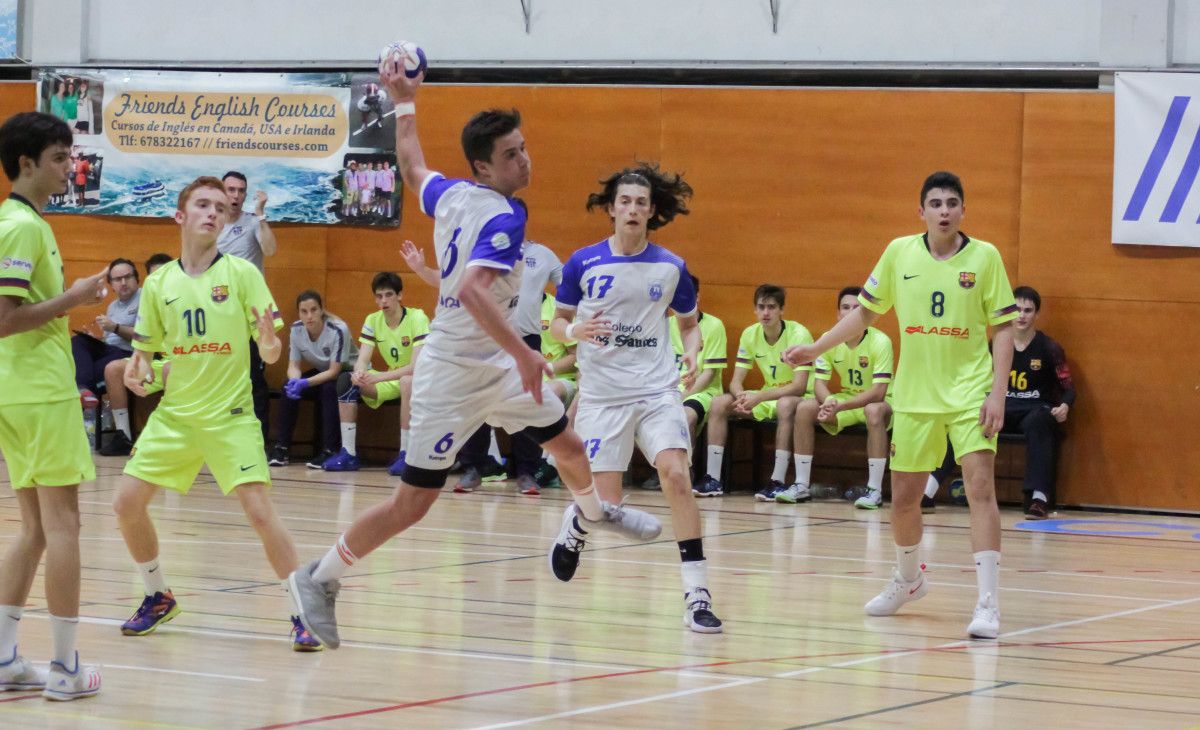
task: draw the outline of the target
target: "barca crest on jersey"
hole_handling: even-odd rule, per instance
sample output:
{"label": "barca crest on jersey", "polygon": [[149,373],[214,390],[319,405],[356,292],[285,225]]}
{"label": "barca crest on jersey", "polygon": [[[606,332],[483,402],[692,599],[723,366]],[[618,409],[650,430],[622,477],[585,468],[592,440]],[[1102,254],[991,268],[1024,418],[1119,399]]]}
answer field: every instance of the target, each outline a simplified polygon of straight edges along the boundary
{"label": "barca crest on jersey", "polygon": [[975,272],[960,272],[960,276],[959,283],[962,288],[967,289],[973,288],[975,286],[976,278]]}
{"label": "barca crest on jersey", "polygon": [[859,356],[859,364],[860,368],[866,369],[869,365],[869,358],[866,356]]}
{"label": "barca crest on jersey", "polygon": [[550,330],[550,320],[542,319],[541,322],[541,330],[544,332]]}
{"label": "barca crest on jersey", "polygon": [[229,289],[228,285],[213,286],[211,292],[211,297],[213,301],[218,303],[226,301],[229,296]]}
{"label": "barca crest on jersey", "polygon": [[662,298],[663,290],[662,281],[654,281],[650,283],[649,290],[649,296],[652,301],[658,301]]}
{"label": "barca crest on jersey", "polygon": [[411,341],[409,336],[401,336],[401,345],[404,347],[408,347]]}
{"label": "barca crest on jersey", "polygon": [[1030,361],[1030,369],[1034,371],[1039,371],[1042,367],[1042,360],[1039,358],[1032,358]]}

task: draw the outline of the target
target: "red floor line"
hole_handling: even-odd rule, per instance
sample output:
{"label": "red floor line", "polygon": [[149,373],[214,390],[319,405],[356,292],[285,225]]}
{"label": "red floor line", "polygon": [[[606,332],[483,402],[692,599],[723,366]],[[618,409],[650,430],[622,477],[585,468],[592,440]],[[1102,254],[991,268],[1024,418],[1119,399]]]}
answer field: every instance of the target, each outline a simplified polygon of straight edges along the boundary
{"label": "red floor line", "polygon": [[26,695],[8,698],[0,699],[0,703],[14,702],[24,700],[32,699],[36,698],[41,697],[41,693],[39,692],[35,694]]}
{"label": "red floor line", "polygon": [[[902,648],[763,658],[732,660],[665,667],[647,668],[518,685],[392,705],[258,727],[253,730],[276,730],[377,714],[511,692],[596,680],[618,678],[655,673],[726,667],[736,665],[760,663],[764,664],[869,655],[883,655],[919,652],[952,652],[977,646],[965,641],[960,646],[944,647]],[[1046,648],[1058,646],[1122,644],[1129,643],[1190,643],[1200,641],[1199,637],[1179,638],[1095,640],[1091,641],[1031,642],[995,643],[997,648],[1024,647],[1039,647]]]}

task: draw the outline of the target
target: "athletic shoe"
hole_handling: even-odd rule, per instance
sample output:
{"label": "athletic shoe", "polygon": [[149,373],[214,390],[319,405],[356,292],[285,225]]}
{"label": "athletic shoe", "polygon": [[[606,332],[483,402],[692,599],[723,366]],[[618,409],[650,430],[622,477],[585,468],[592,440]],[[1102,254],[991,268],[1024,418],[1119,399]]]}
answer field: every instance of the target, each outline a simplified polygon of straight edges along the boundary
{"label": "athletic shoe", "polygon": [[458,482],[453,488],[453,492],[458,493],[472,493],[482,485],[482,477],[480,471],[474,467],[467,467],[464,471]]}
{"label": "athletic shoe", "polygon": [[312,457],[306,464],[307,469],[321,470],[325,462],[329,460],[334,454],[333,452],[327,449],[323,449]]}
{"label": "athletic shoe", "polygon": [[0,665],[0,691],[24,691],[39,690],[45,687],[47,679],[46,672],[37,668],[25,658],[18,655],[15,645],[11,656]]}
{"label": "athletic shoe", "polygon": [[162,624],[176,617],[181,611],[170,590],[163,592],[157,592],[152,596],[145,596],[144,600],[132,617],[122,624],[121,629],[123,635],[130,636],[144,636],[154,631]]}
{"label": "athletic shoe", "polygon": [[763,488],[755,494],[755,500],[765,502],[773,502],[778,494],[788,489],[788,485],[776,480],[772,480],[767,487]]}
{"label": "athletic shoe", "polygon": [[578,510],[577,506],[573,503],[566,508],[560,530],[552,546],[549,556],[550,565],[552,572],[557,579],[564,582],[570,581],[573,577],[578,566],[580,553],[585,546],[587,531],[582,528],[577,520]]}
{"label": "athletic shoe", "polygon": [[335,610],[336,597],[340,587],[339,581],[333,580],[323,583],[318,583],[312,579],[312,574],[320,563],[320,558],[305,566],[301,566],[291,573],[288,578],[290,592],[303,626],[318,640],[329,649],[334,650],[340,646]]}
{"label": "athletic shoe", "polygon": [[290,448],[277,444],[272,449],[268,462],[268,466],[286,466],[290,464]]}
{"label": "athletic shoe", "polygon": [[1048,514],[1047,505],[1045,501],[1040,499],[1033,498],[1024,513],[1027,520],[1043,520],[1047,518]]}
{"label": "athletic shoe", "polygon": [[518,477],[517,482],[518,489],[521,494],[535,496],[540,494],[540,489],[535,479],[531,475],[523,474]]}
{"label": "athletic shoe", "polygon": [[291,632],[293,652],[318,652],[323,651],[324,647],[305,627],[298,616],[292,616],[291,619],[293,627]]}
{"label": "athletic shoe", "polygon": [[83,409],[93,409],[99,405],[99,399],[92,390],[85,388],[79,389],[81,405]]}
{"label": "athletic shoe", "polygon": [[911,582],[904,580],[897,569],[893,569],[893,579],[883,591],[865,605],[865,610],[868,615],[875,616],[891,616],[905,603],[919,599],[928,592],[928,585],[922,568],[916,580]]}
{"label": "athletic shoe", "polygon": [[542,460],[534,474],[534,478],[540,487],[549,488],[556,486],[561,487],[557,469],[546,461]]}
{"label": "athletic shoe", "polygon": [[130,455],[133,445],[123,431],[117,430],[109,440],[107,444],[103,445],[100,450],[100,454],[104,456],[126,456]]}
{"label": "athletic shoe", "polygon": [[712,611],[711,596],[707,588],[699,587],[685,594],[684,626],[695,632],[712,634],[722,632],[722,622]]}
{"label": "athletic shoe", "polygon": [[660,480],[657,474],[655,474],[644,481],[640,486],[641,489],[649,491],[661,491],[661,485]]}
{"label": "athletic shoe", "polygon": [[722,483],[710,475],[706,474],[701,480],[693,486],[693,495],[700,497],[714,497],[723,495],[724,492]]}
{"label": "athletic shoe", "polygon": [[860,497],[854,502],[854,506],[859,509],[874,510],[879,508],[882,504],[882,494],[881,490],[872,490],[867,494]]}
{"label": "athletic shoe", "polygon": [[388,474],[391,476],[401,476],[405,466],[406,451],[401,450],[395,460],[388,466]]}
{"label": "athletic shoe", "polygon": [[344,448],[343,448],[324,462],[321,468],[326,471],[335,472],[341,472],[358,471],[361,466],[360,458],[351,454]]}
{"label": "athletic shoe", "polygon": [[89,665],[80,665],[77,651],[74,658],[74,670],[68,670],[61,662],[51,661],[46,684],[42,694],[45,699],[57,701],[69,701],[97,695],[101,687],[101,678],[97,668]]}
{"label": "athletic shoe", "polygon": [[[800,483],[793,483],[775,494],[775,501],[779,503],[794,504],[804,502],[811,500],[811,494],[808,486]],[[772,481],[772,487],[776,484]]]}
{"label": "athletic shoe", "polygon": [[921,501],[921,512],[924,514],[932,514],[936,512],[936,503],[934,498],[923,495]]}
{"label": "athletic shoe", "polygon": [[1000,618],[998,608],[992,594],[988,593],[984,598],[977,603],[972,620],[968,627],[969,637],[984,639],[996,639],[999,633],[999,626]]}
{"label": "athletic shoe", "polygon": [[504,480],[508,478],[504,460],[498,461],[489,454],[480,471],[481,481],[493,481]]}
{"label": "athletic shoe", "polygon": [[590,528],[599,528],[613,531],[630,540],[645,541],[655,539],[661,534],[662,524],[658,518],[644,511],[629,507],[602,502],[603,515],[599,521],[591,521],[581,514],[579,516],[580,523]]}

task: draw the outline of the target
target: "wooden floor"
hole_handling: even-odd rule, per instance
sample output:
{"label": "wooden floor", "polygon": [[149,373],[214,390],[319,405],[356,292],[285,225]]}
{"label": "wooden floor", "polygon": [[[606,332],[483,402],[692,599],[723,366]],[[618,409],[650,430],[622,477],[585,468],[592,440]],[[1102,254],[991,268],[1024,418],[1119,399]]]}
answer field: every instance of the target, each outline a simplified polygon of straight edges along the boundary
{"label": "wooden floor", "polygon": [[[344,647],[311,656],[289,651],[286,600],[234,498],[223,498],[206,475],[189,496],[164,495],[155,505],[166,571],[184,613],[148,638],[123,638],[117,627],[141,600],[141,585],[111,516],[110,501],[123,460],[98,458],[99,482],[83,486],[83,600],[80,651],[85,660],[103,664],[103,691],[97,698],[55,705],[29,693],[0,694],[0,727],[335,727],[478,728],[531,727],[646,728],[1184,728],[1200,726],[1200,519],[1060,512],[1062,532],[1029,532],[1018,513],[1005,511],[1000,641],[965,641],[975,590],[965,508],[943,507],[928,517],[924,554],[933,591],[894,618],[866,618],[861,606],[888,581],[893,560],[887,508],[870,514],[836,502],[791,506],[757,503],[744,494],[701,502],[716,611],[727,622],[724,635],[702,636],[683,629],[677,551],[668,533],[657,544],[631,545],[600,537],[589,545],[576,580],[560,585],[549,572],[544,551],[557,530],[567,495],[561,489],[526,498],[502,481],[470,496],[445,493],[424,522],[361,562],[348,577],[338,605]],[[387,495],[388,477],[379,469],[344,476],[307,472],[302,465],[278,470],[274,498],[306,560],[321,554],[356,513]],[[40,577],[21,628],[22,653],[44,662],[51,644]],[[10,491],[0,492],[0,539],[7,541],[19,516]],[[630,501],[667,517],[661,494],[634,490]]]}

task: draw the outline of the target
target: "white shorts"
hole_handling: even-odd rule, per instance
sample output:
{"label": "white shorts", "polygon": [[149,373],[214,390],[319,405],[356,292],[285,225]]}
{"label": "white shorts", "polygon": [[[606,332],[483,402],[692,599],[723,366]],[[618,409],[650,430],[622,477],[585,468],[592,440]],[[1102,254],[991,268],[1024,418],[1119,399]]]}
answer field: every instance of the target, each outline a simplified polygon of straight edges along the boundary
{"label": "white shorts", "polygon": [[542,404],[536,403],[531,394],[524,392],[517,369],[503,369],[488,365],[465,365],[438,358],[434,353],[423,351],[413,374],[410,432],[405,458],[407,465],[428,470],[449,470],[462,444],[485,423],[515,433],[527,427],[543,427],[552,425],[564,416],[564,406],[544,382],[542,388]]}
{"label": "white shorts", "polygon": [[369,204],[372,200],[373,196],[373,188],[364,188],[360,190],[360,198],[361,202],[365,204]]}
{"label": "white shorts", "polygon": [[673,391],[627,404],[613,405],[591,405],[581,402],[576,415],[575,428],[583,443],[594,472],[626,471],[636,443],[650,464],[654,464],[658,454],[667,449],[683,449],[690,455],[691,445],[686,417],[679,392]]}

